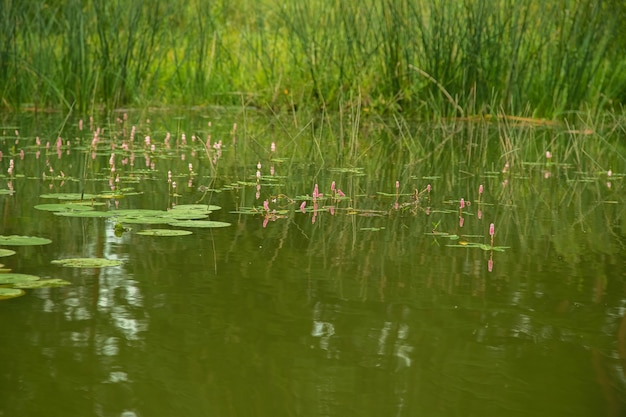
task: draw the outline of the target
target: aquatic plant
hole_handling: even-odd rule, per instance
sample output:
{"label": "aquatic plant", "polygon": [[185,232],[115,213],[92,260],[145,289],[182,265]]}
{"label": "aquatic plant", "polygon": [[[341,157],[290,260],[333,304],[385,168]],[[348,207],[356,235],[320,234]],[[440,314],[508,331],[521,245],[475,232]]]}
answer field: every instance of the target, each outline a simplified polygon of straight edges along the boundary
{"label": "aquatic plant", "polygon": [[[293,119],[301,109],[335,109],[359,124],[360,114],[410,112],[439,117],[462,117],[504,114],[518,116],[522,114],[560,115],[586,107],[597,111],[622,103],[626,80],[624,73],[622,22],[624,6],[617,2],[606,8],[594,0],[553,2],[530,0],[517,2],[464,0],[456,3],[400,0],[351,2],[342,0],[290,1],[260,4],[244,0],[229,8],[220,4],[185,1],[174,4],[161,0],[149,4],[133,0],[120,4],[96,3],[88,9],[77,3],[39,4],[9,0],[0,11],[0,45],[5,45],[0,54],[0,94],[3,106],[44,108],[51,106],[70,112],[92,112],[102,106],[111,110],[126,105],[252,105],[275,113],[290,112]],[[341,136],[353,153],[358,145],[358,135]],[[176,16],[170,23],[162,16]]]}

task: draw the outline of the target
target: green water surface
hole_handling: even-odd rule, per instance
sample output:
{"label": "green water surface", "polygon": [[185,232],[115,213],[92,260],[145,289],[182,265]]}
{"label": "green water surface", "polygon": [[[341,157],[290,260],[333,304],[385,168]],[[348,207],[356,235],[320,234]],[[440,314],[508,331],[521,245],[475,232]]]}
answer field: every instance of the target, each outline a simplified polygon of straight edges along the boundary
{"label": "green water surface", "polygon": [[[15,272],[68,280],[72,286],[29,290],[23,297],[0,301],[0,416],[165,416],[618,416],[626,414],[625,223],[619,160],[612,154],[611,178],[593,164],[556,165],[542,160],[544,145],[536,145],[538,157],[517,163],[506,173],[496,130],[491,145],[472,135],[477,126],[456,127],[458,155],[423,154],[423,161],[375,129],[354,148],[316,141],[325,134],[315,130],[269,128],[276,120],[258,120],[243,129],[243,115],[216,115],[208,111],[201,117],[146,123],[143,115],[132,122],[102,122],[98,145],[91,147],[98,124],[78,130],[78,120],[70,122],[60,136],[72,144],[56,149],[57,126],[64,120],[7,122],[0,143],[0,188],[15,191],[0,196],[0,235],[37,235],[54,241],[46,246],[12,247],[17,253],[0,261]],[[166,210],[176,204],[205,203],[223,207],[208,218],[233,224],[219,229],[190,228],[192,235],[168,237],[142,236],[134,232],[157,226],[133,224],[119,236],[111,219],[62,217],[33,207],[48,202],[41,194],[111,191],[110,179],[117,193],[95,209],[110,211],[129,208]],[[51,265],[52,259],[97,257],[123,261],[122,266],[84,269]],[[494,242],[502,251],[463,246],[474,243],[490,246],[489,225],[495,223]],[[347,197],[340,200],[330,189],[333,180]],[[134,122],[138,129],[130,150],[130,132]],[[478,159],[467,150],[468,143],[481,152]],[[169,150],[163,143],[167,132],[172,132]],[[312,199],[315,183],[324,196]],[[221,139],[223,155],[211,146]],[[133,153],[134,165],[121,163]],[[112,173],[109,161],[113,152],[116,168]],[[211,134],[209,153],[202,145]],[[460,210],[460,197],[471,204]],[[13,158],[14,176],[6,173]],[[178,187],[168,184],[168,170]],[[271,213],[262,211],[267,198]],[[144,142],[149,135],[155,150]]]}

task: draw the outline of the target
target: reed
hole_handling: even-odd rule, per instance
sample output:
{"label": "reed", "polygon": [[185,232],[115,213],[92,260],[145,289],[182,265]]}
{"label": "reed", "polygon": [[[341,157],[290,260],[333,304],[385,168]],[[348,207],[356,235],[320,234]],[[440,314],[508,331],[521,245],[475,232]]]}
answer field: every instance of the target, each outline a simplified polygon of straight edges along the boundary
{"label": "reed", "polygon": [[157,105],[239,105],[243,97],[244,104],[280,111],[302,108],[339,110],[356,104],[365,113],[413,113],[428,117],[463,117],[485,113],[559,117],[569,111],[587,109],[596,112],[617,108],[626,98],[626,37],[619,31],[626,19],[626,7],[621,2],[524,0],[513,3],[503,0],[424,1],[395,0],[373,1],[323,0],[274,2],[185,0],[174,5],[163,0],[116,2],[67,0],[44,4],[7,0],[0,10],[0,106],[14,110],[25,106],[88,109]]}

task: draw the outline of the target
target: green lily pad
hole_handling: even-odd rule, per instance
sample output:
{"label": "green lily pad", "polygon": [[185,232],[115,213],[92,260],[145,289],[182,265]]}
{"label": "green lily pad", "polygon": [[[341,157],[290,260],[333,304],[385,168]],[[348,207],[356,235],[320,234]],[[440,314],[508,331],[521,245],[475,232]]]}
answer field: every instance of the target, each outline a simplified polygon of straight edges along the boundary
{"label": "green lily pad", "polygon": [[119,210],[112,211],[116,216],[121,217],[141,217],[158,216],[162,216],[168,213],[164,210],[144,209],[121,209]]}
{"label": "green lily pad", "polygon": [[12,284],[28,282],[36,281],[40,279],[40,277],[32,275],[16,273],[5,273],[0,275],[0,284],[4,285],[5,284]]}
{"label": "green lily pad", "polygon": [[228,213],[235,214],[255,215],[261,213],[258,208],[252,207],[239,207],[239,209],[237,210],[231,211]]}
{"label": "green lily pad", "polygon": [[54,279],[50,279],[35,281],[17,283],[11,286],[14,288],[25,289],[51,288],[55,287],[59,287],[71,285],[71,282],[61,279],[56,278]]}
{"label": "green lily pad", "polygon": [[16,235],[4,236],[0,235],[0,245],[13,246],[20,246],[41,245],[50,244],[52,240],[40,237],[28,236],[20,236]]}
{"label": "green lily pad", "polygon": [[170,211],[181,210],[187,211],[191,210],[208,211],[216,211],[221,209],[221,207],[216,205],[198,204],[181,204],[173,207]]}
{"label": "green lily pad", "polygon": [[127,195],[120,192],[112,191],[104,191],[96,196],[97,198],[106,199],[120,199],[126,196]]}
{"label": "green lily pad", "polygon": [[24,291],[20,289],[10,288],[0,288],[0,300],[3,300],[18,297],[24,295],[25,293]]}
{"label": "green lily pad", "polygon": [[59,212],[55,212],[54,214],[59,216],[70,217],[93,218],[100,218],[113,217],[115,214],[107,211],[63,211]]}
{"label": "green lily pad", "polygon": [[151,236],[180,236],[192,234],[192,231],[173,229],[149,229],[136,232],[140,235]]}
{"label": "green lily pad", "polygon": [[7,189],[0,189],[0,195],[11,195],[15,192],[13,190]]}
{"label": "green lily pad", "polygon": [[40,195],[40,198],[51,199],[55,198],[61,200],[88,200],[98,197],[94,194],[68,193],[49,193]]}
{"label": "green lily pad", "polygon": [[168,224],[172,226],[179,227],[214,228],[218,228],[231,226],[231,224],[226,222],[215,221],[205,220],[183,220],[179,221],[170,221]]}
{"label": "green lily pad", "polygon": [[57,212],[80,211],[90,211],[95,209],[88,205],[68,203],[53,203],[51,204],[42,204],[34,206],[35,209],[39,210]]}
{"label": "green lily pad", "polygon": [[119,217],[115,220],[119,223],[128,224],[139,224],[150,225],[167,224],[173,220],[170,216],[170,218],[163,216],[145,216],[141,217]]}
{"label": "green lily pad", "polygon": [[117,266],[122,265],[122,261],[105,259],[106,258],[69,258],[67,259],[54,260],[50,263],[67,267],[82,268],[96,268]]}
{"label": "green lily pad", "polygon": [[473,242],[464,242],[460,244],[450,244],[445,246],[449,247],[453,247],[472,248],[477,248],[481,249],[485,251],[493,251],[502,252],[511,247],[501,246],[492,246],[488,244],[485,244]]}
{"label": "green lily pad", "polygon": [[166,217],[170,219],[170,221],[175,220],[202,220],[207,218],[210,213],[211,212],[205,213],[182,212],[180,213],[171,213]]}
{"label": "green lily pad", "polygon": [[13,255],[16,253],[15,251],[7,249],[1,249],[0,247],[0,257],[12,256]]}

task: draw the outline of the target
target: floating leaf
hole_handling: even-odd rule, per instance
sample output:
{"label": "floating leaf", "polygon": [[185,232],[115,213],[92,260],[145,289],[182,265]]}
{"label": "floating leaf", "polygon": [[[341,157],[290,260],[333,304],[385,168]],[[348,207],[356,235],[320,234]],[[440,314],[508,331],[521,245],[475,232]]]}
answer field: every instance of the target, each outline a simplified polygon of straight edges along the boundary
{"label": "floating leaf", "polygon": [[54,279],[48,279],[36,281],[25,282],[17,283],[11,286],[14,288],[25,289],[51,288],[55,287],[59,287],[71,285],[71,282],[61,279],[56,278]]}
{"label": "floating leaf", "polygon": [[15,251],[7,249],[0,249],[0,257],[12,256],[13,255],[16,253]]}
{"label": "floating leaf", "polygon": [[119,210],[112,211],[116,216],[123,217],[139,217],[158,216],[162,216],[168,213],[164,210],[144,209],[121,209]]}
{"label": "floating leaf", "polygon": [[88,200],[98,197],[94,194],[68,193],[49,193],[40,195],[40,198],[51,199],[55,198],[61,200]]}
{"label": "floating leaf", "polygon": [[241,214],[252,215],[258,214],[262,213],[257,208],[253,207],[245,207],[241,206],[238,210],[231,211],[228,213],[235,214]]}
{"label": "floating leaf", "polygon": [[182,220],[180,221],[176,221],[167,223],[172,226],[179,227],[214,228],[218,228],[231,226],[231,224],[225,222],[205,220]]}
{"label": "floating leaf", "polygon": [[106,258],[69,258],[67,259],[54,260],[50,263],[67,267],[82,268],[96,268],[117,266],[122,265],[122,261],[105,259]]}
{"label": "floating leaf", "polygon": [[90,211],[95,209],[88,205],[83,204],[65,203],[53,203],[51,204],[42,204],[34,206],[35,209],[39,210],[56,212],[75,211]]}
{"label": "floating leaf", "polygon": [[142,217],[119,217],[115,220],[120,223],[138,224],[151,225],[163,224],[167,224],[172,221],[172,217],[159,216],[161,217],[153,216],[144,216]]}
{"label": "floating leaf", "polygon": [[97,198],[106,199],[119,199],[125,197],[125,196],[126,195],[116,191],[104,191],[96,196]]}
{"label": "floating leaf", "polygon": [[136,232],[140,235],[151,236],[180,236],[192,234],[192,231],[173,229],[149,229]]}
{"label": "floating leaf", "polygon": [[114,213],[106,211],[64,211],[60,212],[55,212],[54,214],[59,216],[70,217],[93,218],[100,218],[113,217]]}
{"label": "floating leaf", "polygon": [[182,210],[178,213],[172,212],[173,213],[168,213],[167,218],[171,220],[199,220],[206,219],[210,213],[210,212],[203,213],[198,211],[195,214],[193,211],[187,212]]}
{"label": "floating leaf", "polygon": [[14,284],[19,283],[36,281],[40,279],[40,277],[33,275],[24,274],[16,273],[6,273],[4,274],[0,274],[0,284],[4,285],[5,284]]}
{"label": "floating leaf", "polygon": [[44,245],[53,242],[49,239],[39,237],[27,236],[20,236],[16,235],[4,236],[0,235],[0,245],[13,246],[21,246],[40,245]]}
{"label": "floating leaf", "polygon": [[485,251],[494,251],[503,252],[510,247],[502,246],[492,246],[488,244],[484,244],[475,242],[459,242],[459,244],[450,244],[445,246],[449,247],[453,247],[472,248],[478,248]]}
{"label": "floating leaf", "polygon": [[179,210],[183,210],[187,211],[189,210],[212,211],[216,211],[221,209],[221,207],[216,205],[196,204],[181,204],[173,207],[170,211]]}
{"label": "floating leaf", "polygon": [[10,288],[0,288],[0,300],[3,300],[18,297],[24,295],[25,293],[24,291],[20,289]]}

